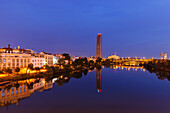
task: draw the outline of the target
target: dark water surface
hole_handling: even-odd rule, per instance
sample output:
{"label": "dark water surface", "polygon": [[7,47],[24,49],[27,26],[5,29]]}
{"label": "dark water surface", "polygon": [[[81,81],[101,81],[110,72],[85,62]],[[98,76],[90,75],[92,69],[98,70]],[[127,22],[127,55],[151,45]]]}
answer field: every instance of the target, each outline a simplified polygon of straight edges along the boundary
{"label": "dark water surface", "polygon": [[[9,104],[9,102],[0,108],[0,113],[170,113],[170,82],[167,80],[159,80],[155,74],[152,74],[147,71],[142,71],[140,70],[134,71],[131,69],[130,71],[126,70],[117,69],[116,71],[113,69],[105,68],[101,71],[95,72],[97,71],[90,72],[85,76],[84,74],[80,79],[71,78],[69,82],[63,84],[63,86],[58,87],[58,83],[53,83],[53,85],[51,81],[52,88],[50,88],[50,80],[49,83],[49,87],[37,89],[37,90],[29,96],[23,99],[19,99],[19,103],[15,102]],[[44,83],[44,81],[41,82]]]}

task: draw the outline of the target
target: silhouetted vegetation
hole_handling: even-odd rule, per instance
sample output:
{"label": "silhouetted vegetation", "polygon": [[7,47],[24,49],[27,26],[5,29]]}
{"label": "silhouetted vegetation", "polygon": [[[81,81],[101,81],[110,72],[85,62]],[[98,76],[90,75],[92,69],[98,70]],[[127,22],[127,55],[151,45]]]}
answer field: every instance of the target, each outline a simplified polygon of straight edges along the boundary
{"label": "silhouetted vegetation", "polygon": [[70,61],[71,58],[69,54],[67,53],[63,53],[65,54],[61,54],[66,58],[63,60],[67,60]]}
{"label": "silhouetted vegetation", "polygon": [[143,68],[145,68],[151,73],[155,73],[158,78],[159,79],[163,80],[167,78],[170,82],[170,60],[155,60],[151,61],[142,65],[142,64],[140,65],[145,67]]}
{"label": "silhouetted vegetation", "polygon": [[17,75],[19,71],[20,73],[20,68],[18,66],[16,69],[15,67],[15,72],[17,72]]}

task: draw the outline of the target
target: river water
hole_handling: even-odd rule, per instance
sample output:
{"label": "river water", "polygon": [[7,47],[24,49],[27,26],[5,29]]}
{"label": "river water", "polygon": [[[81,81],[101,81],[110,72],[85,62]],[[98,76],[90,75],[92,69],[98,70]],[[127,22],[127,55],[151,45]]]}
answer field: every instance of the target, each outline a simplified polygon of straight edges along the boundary
{"label": "river water", "polygon": [[24,80],[16,82],[5,83],[0,85],[1,91],[0,104],[0,113],[170,113],[170,83],[167,79],[161,80],[154,74],[150,73],[146,70],[138,68],[120,68],[114,69],[108,68],[104,68],[100,70],[95,70],[91,72],[70,78],[62,76],[59,78],[50,79],[44,78]]}

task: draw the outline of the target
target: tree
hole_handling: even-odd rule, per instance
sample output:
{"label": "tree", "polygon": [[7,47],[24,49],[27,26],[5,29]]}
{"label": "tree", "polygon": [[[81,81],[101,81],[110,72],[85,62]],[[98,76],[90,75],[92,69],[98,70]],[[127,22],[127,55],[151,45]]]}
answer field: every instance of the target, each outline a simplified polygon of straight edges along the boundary
{"label": "tree", "polygon": [[88,65],[88,61],[86,57],[83,59],[85,64]]}
{"label": "tree", "polygon": [[94,65],[94,61],[92,60],[89,61],[89,66],[90,66]]}
{"label": "tree", "polygon": [[18,66],[15,70],[16,73],[17,71],[17,75],[19,71],[20,73],[20,68]]}
{"label": "tree", "polygon": [[102,58],[98,57],[96,61],[96,63],[101,63]]}
{"label": "tree", "polygon": [[63,66],[65,70],[69,70],[70,69],[70,65],[69,64],[67,65],[63,65]]}
{"label": "tree", "polygon": [[28,66],[29,69],[33,70],[34,68],[33,69],[33,64],[31,62]]}
{"label": "tree", "polygon": [[46,71],[48,74],[52,72],[53,70],[50,68],[52,67],[47,65],[46,68],[47,71]]}
{"label": "tree", "polygon": [[64,59],[70,61],[71,58],[69,54],[67,53],[63,53],[65,54],[61,54],[66,58]]}
{"label": "tree", "polygon": [[38,70],[40,74],[40,68],[39,67],[35,67],[35,69],[37,72]]}
{"label": "tree", "polygon": [[86,76],[88,72],[88,69],[85,69],[83,72],[84,75]]}
{"label": "tree", "polygon": [[58,63],[64,65],[65,63],[64,59],[63,58],[59,58]]}
{"label": "tree", "polygon": [[0,70],[0,74],[3,74],[3,72],[4,71]]}
{"label": "tree", "polygon": [[50,66],[46,64],[45,66],[44,64],[45,69],[48,69],[49,67]]}
{"label": "tree", "polygon": [[34,68],[33,69],[33,64],[31,63],[29,64],[28,65],[26,72],[27,74],[28,69],[33,70]]}
{"label": "tree", "polygon": [[53,74],[56,74],[56,71],[54,66],[50,66],[50,70],[48,71],[52,71]]}
{"label": "tree", "polygon": [[56,72],[59,72],[59,67],[56,66],[55,69]]}
{"label": "tree", "polygon": [[8,68],[4,71],[7,71],[5,72],[9,74],[7,75],[12,74],[12,69]]}
{"label": "tree", "polygon": [[75,67],[81,67],[82,69],[83,63],[83,59],[77,59],[71,64]]}

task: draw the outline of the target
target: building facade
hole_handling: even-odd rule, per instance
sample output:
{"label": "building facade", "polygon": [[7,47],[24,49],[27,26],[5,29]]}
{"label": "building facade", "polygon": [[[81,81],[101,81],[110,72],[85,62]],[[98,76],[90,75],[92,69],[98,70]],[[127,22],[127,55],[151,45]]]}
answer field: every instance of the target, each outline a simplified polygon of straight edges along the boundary
{"label": "building facade", "polygon": [[44,64],[47,65],[52,66],[53,64],[53,55],[49,53],[43,52],[41,52],[40,55],[42,57],[44,57]]}
{"label": "building facade", "polygon": [[37,67],[41,68],[42,67],[46,64],[50,66],[54,65],[53,64],[53,55],[48,53],[43,52],[39,53],[34,53],[34,51],[29,49],[21,49],[19,45],[17,49],[16,46],[14,49],[10,47],[10,45],[7,46],[9,47],[0,48],[0,70],[4,69],[5,68],[9,68],[13,69],[17,67],[22,68],[27,68],[30,63],[32,63],[34,68]]}
{"label": "building facade", "polygon": [[160,54],[160,58],[162,61],[162,59],[166,60],[167,58],[167,53],[165,53],[161,52]]}
{"label": "building facade", "polygon": [[25,49],[21,49],[19,45],[18,48],[14,48],[14,49],[10,47],[10,43],[8,46],[9,47],[0,48],[0,69],[8,68],[12,68],[12,69],[17,67],[22,68],[27,67],[30,62],[31,58],[31,54],[33,51],[34,50]]}
{"label": "building facade", "polygon": [[27,67],[30,62],[31,56],[31,54],[24,54],[10,53],[0,53],[0,69],[7,68],[16,68],[17,67],[22,68]]}
{"label": "building facade", "polygon": [[98,59],[98,57],[102,58],[102,33],[100,33],[97,35],[97,39],[96,50],[96,56]]}
{"label": "building facade", "polygon": [[31,58],[31,63],[33,64],[33,68],[37,67],[41,68],[45,65],[45,61],[43,57],[39,57],[33,56]]}

